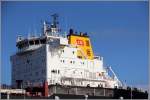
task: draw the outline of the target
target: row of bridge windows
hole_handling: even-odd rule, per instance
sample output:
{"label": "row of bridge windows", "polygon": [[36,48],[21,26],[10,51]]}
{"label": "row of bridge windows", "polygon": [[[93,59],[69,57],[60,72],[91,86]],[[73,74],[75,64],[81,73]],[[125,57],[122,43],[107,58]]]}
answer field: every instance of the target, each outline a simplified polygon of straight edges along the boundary
{"label": "row of bridge windows", "polygon": [[21,43],[18,43],[17,46],[20,50],[21,49],[24,47],[29,47],[27,46],[32,45],[45,44],[46,43],[46,39],[39,39],[35,40],[27,40]]}

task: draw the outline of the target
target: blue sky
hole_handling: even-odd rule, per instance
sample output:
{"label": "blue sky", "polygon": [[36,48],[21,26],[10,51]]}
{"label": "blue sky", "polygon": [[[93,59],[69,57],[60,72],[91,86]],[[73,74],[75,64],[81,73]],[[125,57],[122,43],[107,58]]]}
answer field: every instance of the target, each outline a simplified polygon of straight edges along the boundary
{"label": "blue sky", "polygon": [[38,34],[41,33],[42,21],[46,20],[51,21],[50,15],[54,13],[58,13],[60,17],[59,20],[62,31],[67,31],[71,28],[78,32],[87,32],[90,36],[92,40],[93,47],[95,54],[100,55],[104,57],[104,62],[106,66],[111,66],[121,80],[126,82],[129,85],[144,86],[148,85],[148,2],[104,2],[99,2],[2,2],[2,83],[11,84],[11,71],[10,56],[16,52],[15,41],[16,43],[16,38],[18,34],[25,36],[30,33]]}

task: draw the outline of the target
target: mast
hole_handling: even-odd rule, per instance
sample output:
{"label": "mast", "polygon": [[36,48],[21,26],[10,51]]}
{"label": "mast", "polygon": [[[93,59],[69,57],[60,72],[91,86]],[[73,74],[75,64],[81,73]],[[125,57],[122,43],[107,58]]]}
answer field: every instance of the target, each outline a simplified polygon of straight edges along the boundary
{"label": "mast", "polygon": [[49,23],[45,21],[44,21],[43,25],[44,29],[43,27],[44,31],[44,35],[46,36],[49,35],[57,35],[58,33],[59,31],[60,33],[60,29],[58,27],[59,22],[58,21],[58,16],[59,18],[58,14],[54,13],[56,14],[51,15],[52,19],[51,23]]}
{"label": "mast", "polygon": [[54,13],[56,14],[51,15],[52,17],[52,23],[50,29],[52,34],[54,35],[55,33],[55,36],[57,32],[58,33],[60,31],[58,27],[59,22],[58,21],[58,14]]}
{"label": "mast", "polygon": [[56,14],[51,15],[53,20],[51,26],[51,28],[57,28],[58,23],[59,25],[58,18],[58,14],[54,13]]}

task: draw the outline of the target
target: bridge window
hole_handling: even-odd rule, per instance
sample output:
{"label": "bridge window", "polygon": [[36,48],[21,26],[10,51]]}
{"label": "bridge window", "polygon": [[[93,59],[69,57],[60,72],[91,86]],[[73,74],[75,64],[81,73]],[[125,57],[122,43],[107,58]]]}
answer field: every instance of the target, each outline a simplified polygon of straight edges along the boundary
{"label": "bridge window", "polygon": [[29,41],[29,44],[32,45],[34,44],[34,41]]}
{"label": "bridge window", "polygon": [[21,44],[19,44],[18,47],[20,49],[24,46]]}
{"label": "bridge window", "polygon": [[46,39],[42,39],[41,41],[40,39],[41,44],[45,44],[46,43]]}
{"label": "bridge window", "polygon": [[35,40],[35,43],[36,45],[39,44],[39,40]]}

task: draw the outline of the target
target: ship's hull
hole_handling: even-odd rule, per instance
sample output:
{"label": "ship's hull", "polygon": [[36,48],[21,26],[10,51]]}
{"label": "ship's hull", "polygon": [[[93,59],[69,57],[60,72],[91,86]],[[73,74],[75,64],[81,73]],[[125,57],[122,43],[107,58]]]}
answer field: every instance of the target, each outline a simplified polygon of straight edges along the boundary
{"label": "ship's hull", "polygon": [[[22,98],[31,99],[43,99],[41,98],[50,99],[50,98],[53,99],[57,98],[62,99],[86,99],[84,98],[93,99],[117,99],[121,98],[128,99],[148,99],[148,93],[146,92],[139,91],[134,89],[134,90],[130,91],[132,90],[128,88],[129,89],[119,89],[117,88],[113,89],[109,88],[95,87],[85,87],[69,86],[52,85],[50,85],[49,88],[49,95],[48,97],[40,96],[35,96],[35,95],[33,96],[10,94],[9,98],[15,99],[19,98],[17,99],[24,99]],[[8,98],[7,97],[7,95],[5,94],[3,94],[1,95],[2,99]]]}

